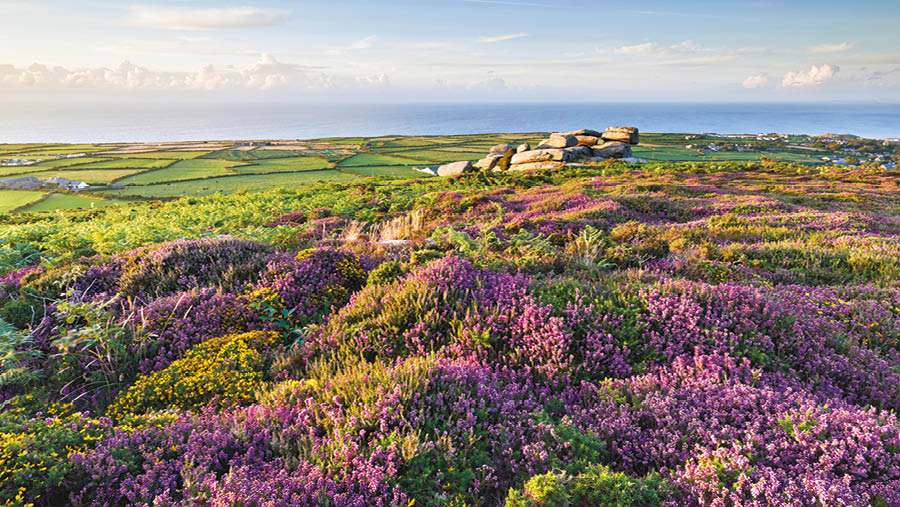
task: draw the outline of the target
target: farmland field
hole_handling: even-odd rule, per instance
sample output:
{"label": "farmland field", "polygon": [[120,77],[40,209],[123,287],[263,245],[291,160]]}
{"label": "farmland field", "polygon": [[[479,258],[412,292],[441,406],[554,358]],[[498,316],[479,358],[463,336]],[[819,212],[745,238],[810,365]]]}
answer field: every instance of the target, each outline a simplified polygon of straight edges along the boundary
{"label": "farmland field", "polygon": [[109,183],[122,178],[139,173],[145,169],[84,169],[80,166],[77,168],[72,168],[64,170],[55,170],[18,174],[15,177],[37,177],[41,179],[47,179],[57,177],[64,178],[73,181],[82,181],[90,183]]}
{"label": "farmland field", "polygon": [[317,170],[332,168],[333,164],[320,158],[307,156],[294,156],[292,157],[282,157],[266,159],[258,159],[251,164],[237,167],[236,166],[235,171],[242,174],[261,174],[277,172],[287,172]]}
{"label": "farmland field", "polygon": [[197,179],[236,174],[237,173],[231,169],[244,164],[244,162],[219,160],[192,159],[175,162],[162,169],[153,170],[122,179],[118,182],[127,185],[143,185],[184,180]]}
{"label": "farmland field", "polygon": [[343,171],[356,174],[367,177],[377,177],[381,176],[399,178],[419,178],[428,176],[420,172],[413,170],[410,166],[402,165],[395,165],[393,166],[351,166],[342,168]]}
{"label": "farmland field", "polygon": [[227,176],[180,182],[170,182],[100,191],[105,195],[128,196],[138,196],[150,198],[168,198],[186,196],[208,195],[219,192],[227,194],[239,191],[247,191],[252,192],[287,186],[288,187],[310,185],[321,182],[345,182],[355,179],[355,175],[332,170],[323,170],[319,171],[302,171],[291,173],[261,174],[249,174],[237,176]]}
{"label": "farmland field", "polygon": [[22,212],[35,212],[76,209],[85,208],[98,208],[123,204],[120,202],[85,196],[64,194],[53,194],[48,197],[35,204],[23,209]]}
{"label": "farmland field", "polygon": [[23,207],[42,198],[47,194],[41,192],[22,190],[0,190],[0,213],[4,213],[9,212],[18,208]]}
{"label": "farmland field", "polygon": [[367,153],[360,153],[340,162],[340,167],[363,166],[396,165],[409,165],[416,164],[417,160],[410,160],[409,158]]}
{"label": "farmland field", "polygon": [[79,169],[149,169],[166,167],[174,163],[175,159],[139,158],[130,158],[122,156],[121,158],[105,157],[105,160],[91,163],[79,166]]}

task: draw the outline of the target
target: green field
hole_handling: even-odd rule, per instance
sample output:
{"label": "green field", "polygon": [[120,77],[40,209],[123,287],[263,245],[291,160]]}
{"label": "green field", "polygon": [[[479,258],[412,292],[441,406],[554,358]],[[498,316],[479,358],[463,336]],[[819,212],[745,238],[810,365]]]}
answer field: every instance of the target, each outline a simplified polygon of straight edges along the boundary
{"label": "green field", "polygon": [[124,157],[120,158],[104,157],[103,161],[92,163],[79,167],[85,169],[149,169],[166,167],[174,163],[174,160],[170,159],[144,158],[134,158]]}
{"label": "green field", "polygon": [[415,165],[418,161],[407,158],[403,158],[377,154],[365,153],[359,153],[342,161],[338,164],[341,168],[359,166],[375,166],[398,165]]}
{"label": "green field", "polygon": [[322,171],[303,171],[292,173],[262,174],[251,174],[239,176],[230,176],[172,183],[165,183],[120,189],[104,190],[103,194],[122,196],[137,196],[149,198],[168,198],[186,196],[206,195],[218,192],[227,194],[239,191],[258,191],[282,187],[293,187],[310,185],[320,182],[346,182],[356,179],[357,175],[342,172],[335,170],[324,170]]}
{"label": "green field", "polygon": [[119,183],[127,185],[145,185],[168,182],[206,178],[236,174],[230,168],[241,165],[242,162],[220,160],[198,159],[192,159],[176,162],[169,166],[162,169],[148,171],[140,174],[122,179]]}
{"label": "green field", "polygon": [[88,156],[83,157],[66,158],[42,162],[31,167],[39,169],[56,169],[84,165],[108,160],[107,158]]}
{"label": "green field", "polygon": [[254,162],[250,165],[244,165],[236,168],[235,171],[242,174],[263,174],[281,172],[292,172],[318,170],[333,168],[333,164],[321,158],[304,156],[297,156],[288,158],[273,158]]}
{"label": "green field", "polygon": [[0,190],[0,213],[8,212],[27,205],[43,198],[46,194],[38,191],[16,190]]}
{"label": "green field", "polygon": [[209,153],[208,151],[183,151],[179,152],[173,151],[153,151],[155,152],[135,153],[123,154],[122,156],[133,159],[142,159],[146,158],[153,159],[158,159],[181,160],[192,159],[200,157]]}
{"label": "green field", "polygon": [[411,151],[403,152],[403,156],[416,159],[412,161],[415,164],[418,160],[418,163],[426,162],[443,163],[466,160],[478,160],[484,157],[488,152],[489,148],[485,148],[484,151],[469,151],[461,152],[437,150],[431,150]]}
{"label": "green field", "polygon": [[[121,146],[115,145],[12,144],[0,146],[0,158],[42,158],[54,153],[86,152],[88,156],[69,159],[50,160],[29,166],[0,166],[0,179],[32,176],[44,179],[59,176],[70,180],[101,184],[116,182],[126,186],[121,189],[104,189],[96,191],[122,198],[147,199],[169,199],[182,196],[235,192],[239,190],[258,191],[282,187],[296,187],[323,181],[347,182],[356,178],[379,177],[412,179],[427,178],[425,174],[412,170],[413,166],[434,166],[461,160],[479,161],[495,144],[508,143],[514,146],[527,142],[534,146],[547,137],[548,133],[492,133],[484,134],[437,136],[403,136],[391,135],[367,138],[328,138],[297,141],[310,149],[283,149],[275,144],[272,149],[239,149],[240,143],[214,143],[227,148],[213,151],[168,151],[164,149],[132,154],[108,152]],[[641,144],[632,147],[633,155],[652,163],[691,162],[757,162],[763,158],[784,162],[822,166],[822,156],[846,156],[845,151],[839,151],[805,136],[765,138],[756,135],[741,137],[710,134],[668,133],[642,133]],[[711,143],[720,146],[720,151],[704,152]],[[4,209],[18,209],[19,205],[8,204]],[[141,145],[127,145],[128,149],[141,149]],[[687,144],[696,145],[698,149],[686,149]],[[69,199],[75,204],[88,201]],[[60,200],[55,196],[50,204]]]}
{"label": "green field", "polygon": [[252,150],[234,150],[236,149],[221,150],[206,154],[201,158],[241,161],[251,161],[302,156],[305,152],[293,150],[262,150],[257,148]]}
{"label": "green field", "polygon": [[26,212],[35,212],[87,208],[96,208],[123,204],[123,202],[112,201],[100,199],[94,197],[64,194],[53,194],[45,199],[21,211]]}
{"label": "green field", "polygon": [[141,172],[144,169],[82,169],[80,166],[78,169],[64,170],[57,170],[34,172],[17,175],[17,177],[27,177],[32,176],[44,180],[51,178],[58,177],[64,178],[73,181],[83,181],[89,183],[110,183],[115,181]]}
{"label": "green field", "polygon": [[351,172],[362,176],[369,177],[373,176],[380,177],[395,177],[408,179],[413,178],[429,177],[427,174],[414,170],[409,166],[401,166],[396,165],[392,166],[352,166],[341,169],[346,172]]}

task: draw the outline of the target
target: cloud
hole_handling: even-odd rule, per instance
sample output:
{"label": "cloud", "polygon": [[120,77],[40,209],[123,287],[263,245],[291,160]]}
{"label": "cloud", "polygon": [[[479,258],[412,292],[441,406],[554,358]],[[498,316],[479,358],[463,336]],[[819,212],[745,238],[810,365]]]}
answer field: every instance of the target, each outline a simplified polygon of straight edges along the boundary
{"label": "cloud", "polygon": [[841,52],[846,51],[854,47],[854,43],[844,42],[833,44],[825,44],[814,46],[808,48],[809,52],[814,53],[820,54],[827,53],[837,53]]}
{"label": "cloud", "polygon": [[763,87],[769,84],[769,76],[765,73],[763,73],[747,77],[743,82],[742,87],[749,89],[753,89]]}
{"label": "cloud", "polygon": [[377,35],[372,35],[363,39],[356,41],[345,47],[332,49],[326,51],[326,54],[333,56],[341,55],[349,51],[356,51],[370,49],[374,44],[377,39]]}
{"label": "cloud", "polygon": [[371,48],[374,43],[377,39],[377,35],[372,35],[365,38],[355,42],[350,45],[347,49],[352,50],[358,50],[367,49]]}
{"label": "cloud", "polygon": [[648,55],[653,54],[659,51],[659,47],[654,44],[649,42],[648,43],[619,47],[614,50],[614,53],[632,56],[637,55]]}
{"label": "cloud", "polygon": [[196,8],[167,6],[135,5],[129,7],[128,22],[133,25],[157,28],[184,30],[206,30],[211,29],[265,27],[284,22],[288,18],[289,12],[278,9],[269,9],[246,6],[215,8]]}
{"label": "cloud", "polygon": [[512,40],[529,36],[525,33],[516,33],[514,34],[509,34],[493,36],[482,36],[477,39],[477,42],[484,43],[491,43]]}
{"label": "cloud", "polygon": [[710,52],[710,50],[706,50],[692,40],[685,40],[681,42],[670,46],[662,46],[649,42],[639,44],[624,46],[614,49],[614,53],[629,56],[642,56],[669,57],[679,55],[694,54],[704,52]]}
{"label": "cloud", "polygon": [[839,71],[839,67],[826,64],[819,66],[813,65],[808,72],[790,72],[785,75],[782,81],[782,87],[806,87],[820,85],[835,78],[835,76]]}
{"label": "cloud", "polygon": [[360,86],[387,86],[390,82],[385,74],[368,77],[343,77],[326,74],[305,66],[280,62],[270,53],[262,53],[257,63],[239,68],[205,65],[192,72],[177,72],[157,71],[135,65],[127,61],[114,68],[69,69],[62,67],[50,67],[36,63],[24,68],[0,64],[0,88],[30,88],[51,89],[70,88],[120,90],[229,90],[315,89],[356,88]]}

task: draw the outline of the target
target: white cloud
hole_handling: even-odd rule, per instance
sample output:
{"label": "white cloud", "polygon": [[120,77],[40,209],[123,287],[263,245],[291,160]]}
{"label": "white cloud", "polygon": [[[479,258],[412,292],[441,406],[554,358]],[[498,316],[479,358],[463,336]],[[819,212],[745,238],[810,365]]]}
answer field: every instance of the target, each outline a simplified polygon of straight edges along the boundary
{"label": "white cloud", "polygon": [[704,52],[710,52],[691,40],[685,40],[676,44],[669,46],[660,46],[654,43],[650,42],[619,47],[614,50],[614,53],[629,56],[643,56],[666,57],[681,55],[694,54]]}
{"label": "white cloud", "polygon": [[289,14],[286,10],[274,9],[267,9],[248,6],[242,6],[218,8],[200,8],[142,5],[129,6],[130,11],[128,21],[134,25],[168,29],[191,30],[201,30],[227,28],[245,28],[271,26],[285,21]]}
{"label": "white cloud", "polygon": [[511,40],[521,38],[528,36],[528,34],[524,33],[516,33],[514,34],[509,34],[493,36],[482,36],[477,39],[477,42],[484,43],[491,43]]}
{"label": "white cloud", "polygon": [[157,71],[135,65],[127,61],[114,68],[69,69],[61,67],[48,67],[37,63],[24,68],[0,64],[0,88],[34,88],[49,89],[72,88],[96,89],[147,90],[243,90],[354,88],[361,86],[387,86],[390,82],[385,74],[368,77],[340,77],[314,71],[308,67],[280,62],[271,54],[263,53],[257,63],[240,68],[205,65],[193,72],[179,72]]}
{"label": "white cloud", "polygon": [[356,51],[370,49],[374,44],[377,39],[377,35],[372,35],[363,39],[356,41],[345,47],[327,50],[326,54],[333,56],[341,55],[348,51]]}
{"label": "white cloud", "polygon": [[355,42],[351,44],[348,48],[350,50],[358,50],[367,49],[371,48],[374,43],[377,39],[377,35],[372,35],[365,38]]}
{"label": "white cloud", "polygon": [[632,56],[637,55],[648,55],[656,53],[659,51],[659,47],[652,43],[648,42],[648,43],[619,47],[614,50],[614,53]]}
{"label": "white cloud", "polygon": [[759,88],[768,85],[770,80],[768,75],[764,73],[747,77],[743,82],[742,85],[744,88],[751,89]]}
{"label": "white cloud", "polygon": [[808,72],[790,72],[785,75],[782,81],[782,87],[806,87],[820,85],[833,79],[839,70],[839,66],[834,66],[827,64],[820,66],[813,65]]}
{"label": "white cloud", "polygon": [[854,43],[844,42],[833,44],[825,44],[814,46],[808,48],[809,52],[814,53],[837,53],[849,50],[854,46]]}

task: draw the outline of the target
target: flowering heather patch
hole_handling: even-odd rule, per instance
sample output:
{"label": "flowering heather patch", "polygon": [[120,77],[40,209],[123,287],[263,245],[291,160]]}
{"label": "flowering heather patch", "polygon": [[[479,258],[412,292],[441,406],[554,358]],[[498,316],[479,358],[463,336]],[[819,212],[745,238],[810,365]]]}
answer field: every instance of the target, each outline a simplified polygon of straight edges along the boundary
{"label": "flowering heather patch", "polygon": [[121,255],[122,273],[120,289],[123,294],[135,296],[163,296],[176,291],[215,286],[231,289],[239,288],[258,273],[268,261],[273,249],[261,243],[234,239],[219,239],[195,241],[181,240],[137,249]]}
{"label": "flowering heather patch", "polygon": [[[135,239],[113,248],[107,239],[123,233],[119,223],[70,222],[35,256],[0,269],[0,504],[151,505],[423,506],[716,505],[900,506],[900,195],[894,176],[874,171],[843,172],[794,166],[672,165],[637,172],[615,163],[539,174],[482,175],[420,183],[376,183],[190,201],[202,215],[161,215],[175,223],[131,224]],[[416,215],[396,243],[374,241],[399,216]],[[27,243],[53,221],[12,227],[9,237]],[[61,251],[71,245],[93,257],[80,258]],[[208,204],[222,205],[229,231]],[[297,253],[287,245],[315,246]]]}

